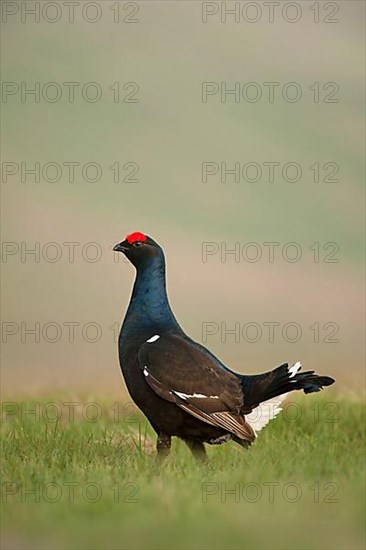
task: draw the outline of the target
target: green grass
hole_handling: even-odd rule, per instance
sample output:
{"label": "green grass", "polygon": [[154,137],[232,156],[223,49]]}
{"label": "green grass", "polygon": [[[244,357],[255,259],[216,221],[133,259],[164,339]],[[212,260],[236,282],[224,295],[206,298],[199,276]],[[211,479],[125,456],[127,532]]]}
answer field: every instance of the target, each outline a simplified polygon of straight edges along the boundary
{"label": "green grass", "polygon": [[[80,406],[75,409],[75,419],[71,421],[64,406],[59,410],[59,422],[46,420],[44,406],[55,399],[44,400],[40,405],[28,402],[27,410],[38,405],[37,415],[23,415],[19,401],[17,411],[4,403],[2,430],[2,548],[56,548],[60,549],[103,548],[136,548],[147,549],[170,548],[206,548],[351,549],[364,548],[364,411],[362,403],[334,397],[325,393],[320,396],[301,398],[262,431],[256,442],[248,452],[232,443],[216,447],[208,447],[209,463],[203,466],[196,463],[182,442],[175,440],[170,457],[161,465],[157,463],[154,450],[155,438],[145,419],[129,407],[121,408],[118,423],[114,415],[112,401],[100,400],[100,418],[95,422],[88,422]],[[75,483],[74,498],[70,498],[70,482]],[[97,489],[100,496],[92,503]],[[68,399],[57,399],[60,404]],[[34,489],[35,494],[25,493]]]}

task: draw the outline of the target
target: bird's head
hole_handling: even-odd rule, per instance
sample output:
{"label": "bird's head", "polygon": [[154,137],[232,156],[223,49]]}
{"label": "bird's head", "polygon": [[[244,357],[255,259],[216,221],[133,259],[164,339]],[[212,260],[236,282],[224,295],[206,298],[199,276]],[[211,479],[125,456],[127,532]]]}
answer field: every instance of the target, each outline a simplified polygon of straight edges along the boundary
{"label": "bird's head", "polygon": [[125,240],[122,241],[114,246],[113,251],[122,252],[136,268],[139,268],[146,264],[151,262],[154,258],[163,256],[162,250],[156,242],[148,236],[140,232],[134,232],[126,236]]}

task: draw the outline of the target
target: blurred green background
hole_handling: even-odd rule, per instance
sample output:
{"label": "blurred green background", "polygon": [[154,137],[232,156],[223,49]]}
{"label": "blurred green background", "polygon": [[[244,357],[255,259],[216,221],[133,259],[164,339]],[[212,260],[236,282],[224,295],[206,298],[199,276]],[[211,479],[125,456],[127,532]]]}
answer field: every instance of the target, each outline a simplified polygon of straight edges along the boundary
{"label": "blurred green background", "polygon": [[[243,373],[269,369],[283,361],[300,360],[308,367],[337,376],[339,389],[359,389],[363,370],[363,159],[364,2],[340,2],[335,25],[322,22],[332,12],[320,3],[320,22],[316,24],[308,2],[301,2],[302,16],[298,23],[288,24],[278,11],[272,24],[262,3],[262,18],[255,25],[228,17],[226,23],[220,22],[220,12],[203,23],[201,2],[138,2],[139,11],[120,2],[120,23],[113,23],[112,2],[101,2],[102,17],[94,24],[86,22],[75,7],[75,23],[68,23],[68,13],[63,7],[61,21],[35,23],[29,14],[22,24],[20,10],[3,24],[3,81],[34,86],[56,81],[63,89],[60,101],[52,103],[27,96],[22,104],[20,92],[3,101],[4,162],[16,162],[20,171],[3,182],[2,240],[32,248],[56,241],[61,249],[61,260],[54,263],[28,255],[23,263],[20,251],[3,259],[3,321],[16,323],[19,330],[3,345],[3,392],[30,393],[57,388],[103,389],[113,392],[122,392],[114,332],[127,306],[134,275],[131,265],[118,263],[109,248],[129,232],[140,229],[156,239],[166,251],[171,304],[183,326],[193,338],[202,341],[202,323],[260,323],[264,335],[255,344],[229,337],[221,343],[221,331],[207,339],[207,345],[227,364]],[[260,163],[264,173],[260,182],[234,181],[233,175],[221,184],[219,173],[202,183],[202,162]],[[234,101],[231,95],[222,103],[218,94],[201,101],[201,85],[208,81],[228,84],[258,82],[264,97],[256,103]],[[234,261],[233,255],[221,262],[219,253],[202,263],[203,242],[226,243],[227,248],[254,241],[262,245],[263,258],[256,263]],[[58,182],[20,180],[21,164],[79,162],[72,184],[65,166]],[[262,162],[297,162],[302,168],[302,178],[296,183],[286,182],[279,173],[270,184]],[[63,330],[59,341],[51,344],[42,335],[38,344],[31,335],[21,342],[21,323],[30,328],[35,324],[58,323]],[[264,322],[299,323],[303,335],[297,343],[288,343],[279,333],[270,344]],[[321,98],[324,83],[338,83],[337,103],[314,102],[309,86],[319,81]],[[328,241],[338,244],[337,263],[315,263],[309,246],[319,242],[321,260],[328,252],[321,249]],[[126,82],[138,83],[137,103],[114,102],[110,86],[119,81],[122,98],[133,89],[122,90]],[[332,170],[321,171],[318,184],[308,166],[333,162],[339,164],[338,183],[321,181]],[[137,182],[114,182],[110,165],[121,163],[121,181],[133,168],[122,169],[128,161],[138,164]],[[286,82],[297,82],[304,95],[296,104],[282,101],[281,89]],[[89,103],[81,98],[80,89],[87,82],[98,82],[103,94],[99,102]],[[282,260],[282,246],[295,240],[304,254],[297,264]],[[103,176],[94,184],[83,179],[80,168],[87,162],[99,163]],[[99,323],[103,334],[97,343],[84,342],[81,329],[87,322]],[[85,261],[80,250],[88,242],[97,242],[103,257],[96,263]],[[269,263],[262,242],[281,242],[273,263]],[[333,328],[322,329],[327,322],[338,324],[337,344],[323,342]],[[268,101],[264,82],[280,82],[273,104]],[[79,82],[74,103],[69,102],[64,82]],[[74,264],[69,262],[66,242],[77,242]],[[75,341],[69,344],[67,322],[76,322]],[[321,340],[316,344],[310,326],[319,322]],[[56,12],[50,8],[47,17],[54,18]],[[139,23],[122,22],[127,17]],[[50,327],[49,340],[56,335]]]}

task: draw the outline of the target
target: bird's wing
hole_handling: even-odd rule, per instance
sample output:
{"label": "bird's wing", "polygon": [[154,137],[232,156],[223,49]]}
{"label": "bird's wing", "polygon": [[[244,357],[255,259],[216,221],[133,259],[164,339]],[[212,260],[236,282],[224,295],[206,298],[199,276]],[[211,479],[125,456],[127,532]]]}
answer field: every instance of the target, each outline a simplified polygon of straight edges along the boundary
{"label": "bird's wing", "polygon": [[143,371],[146,381],[156,394],[168,401],[172,402],[187,412],[206,423],[223,429],[235,435],[239,438],[252,441],[256,438],[253,429],[246,423],[242,413],[243,401],[243,393],[239,377],[227,369],[223,368],[218,361],[206,350],[189,339],[177,335],[165,334],[161,336],[156,335],[141,345],[138,351],[138,359],[140,367]]}

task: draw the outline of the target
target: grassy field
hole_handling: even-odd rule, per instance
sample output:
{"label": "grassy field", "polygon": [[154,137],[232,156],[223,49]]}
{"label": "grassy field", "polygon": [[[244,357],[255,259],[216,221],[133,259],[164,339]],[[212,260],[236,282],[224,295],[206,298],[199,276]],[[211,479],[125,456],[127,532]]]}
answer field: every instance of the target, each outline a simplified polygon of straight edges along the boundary
{"label": "grassy field", "polygon": [[283,412],[263,432],[250,450],[246,451],[232,443],[208,448],[209,463],[203,466],[196,463],[182,442],[175,440],[170,457],[162,465],[155,460],[155,436],[146,421],[132,405],[97,399],[76,402],[72,399],[46,399],[42,401],[3,403],[2,444],[2,548],[55,548],[59,549],[104,548],[137,548],[141,549],[174,548],[206,548],[351,549],[364,548],[364,409],[360,402],[332,396],[329,392],[319,397],[310,396],[290,402]]}

